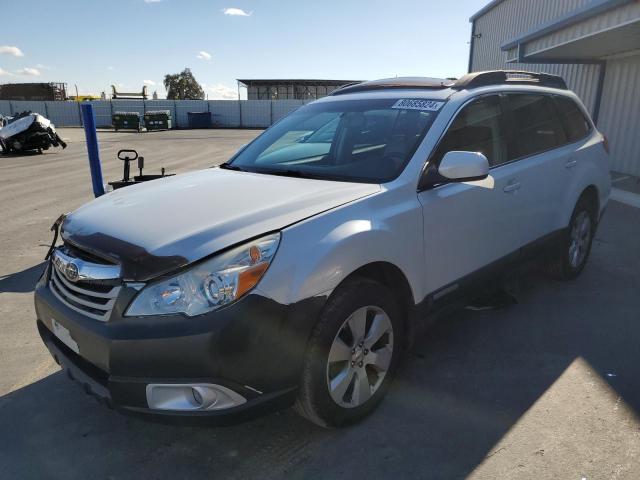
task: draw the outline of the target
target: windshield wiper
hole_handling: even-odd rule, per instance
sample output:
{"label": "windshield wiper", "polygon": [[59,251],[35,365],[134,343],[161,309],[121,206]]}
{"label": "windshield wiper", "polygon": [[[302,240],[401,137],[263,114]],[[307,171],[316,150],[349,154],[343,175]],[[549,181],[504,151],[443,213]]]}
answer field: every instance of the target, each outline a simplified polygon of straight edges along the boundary
{"label": "windshield wiper", "polygon": [[277,169],[267,169],[263,170],[256,170],[255,173],[264,174],[274,175],[279,176],[283,176],[299,178],[305,178],[318,179],[319,177],[318,175],[314,175],[309,173],[298,170],[290,169],[281,170]]}
{"label": "windshield wiper", "polygon": [[229,170],[262,174],[281,176],[285,176],[299,178],[322,179],[321,176],[312,174],[298,170],[290,169],[286,169],[282,170],[278,169],[246,169],[226,162],[219,165],[220,168]]}
{"label": "windshield wiper", "polygon": [[228,162],[225,162],[221,164],[220,163],[219,168],[236,171],[247,171],[240,167],[232,164]]}

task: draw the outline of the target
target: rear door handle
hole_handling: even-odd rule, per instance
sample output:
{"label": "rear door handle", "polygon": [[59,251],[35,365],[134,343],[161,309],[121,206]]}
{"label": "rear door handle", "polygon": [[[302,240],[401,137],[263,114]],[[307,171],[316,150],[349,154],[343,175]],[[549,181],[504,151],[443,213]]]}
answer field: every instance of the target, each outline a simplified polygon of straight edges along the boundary
{"label": "rear door handle", "polygon": [[575,167],[577,164],[577,160],[573,159],[569,159],[565,164],[565,167],[569,169]]}
{"label": "rear door handle", "polygon": [[515,182],[507,185],[503,188],[503,191],[507,193],[511,193],[516,191],[520,189],[521,187],[521,183],[519,182]]}

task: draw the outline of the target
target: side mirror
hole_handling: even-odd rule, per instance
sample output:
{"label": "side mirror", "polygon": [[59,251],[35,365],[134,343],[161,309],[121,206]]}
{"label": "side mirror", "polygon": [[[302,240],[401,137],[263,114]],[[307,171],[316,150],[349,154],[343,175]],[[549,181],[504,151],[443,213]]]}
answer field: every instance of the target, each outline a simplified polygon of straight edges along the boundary
{"label": "side mirror", "polygon": [[446,153],[440,163],[438,170],[439,175],[446,179],[458,182],[481,180],[487,177],[489,173],[489,164],[487,159],[483,154],[478,152],[458,151],[451,151]]}

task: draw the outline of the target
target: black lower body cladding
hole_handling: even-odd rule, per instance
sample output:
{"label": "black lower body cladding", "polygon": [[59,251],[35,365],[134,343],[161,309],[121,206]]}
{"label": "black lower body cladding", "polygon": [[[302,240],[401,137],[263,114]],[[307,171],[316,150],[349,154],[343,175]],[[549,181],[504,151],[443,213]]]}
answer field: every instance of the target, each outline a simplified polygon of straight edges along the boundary
{"label": "black lower body cladding", "polygon": [[[176,415],[215,416],[230,415],[269,403],[279,407],[293,403],[309,334],[326,299],[318,297],[290,305],[283,305],[256,293],[250,294],[233,304],[214,312],[196,317],[181,316],[126,317],[122,314],[136,291],[124,288],[108,322],[102,322],[86,317],[62,304],[53,294],[48,285],[48,269],[35,291],[35,305],[39,331],[49,350],[71,377],[84,384],[85,388],[119,409],[131,412],[156,413],[162,416],[172,415],[172,411],[150,410],[147,403],[146,386],[153,383],[172,384],[210,383],[224,386],[243,396],[248,401],[241,406],[223,410],[176,412]],[[78,346],[79,354],[69,348],[52,333],[54,321],[66,329]]]}

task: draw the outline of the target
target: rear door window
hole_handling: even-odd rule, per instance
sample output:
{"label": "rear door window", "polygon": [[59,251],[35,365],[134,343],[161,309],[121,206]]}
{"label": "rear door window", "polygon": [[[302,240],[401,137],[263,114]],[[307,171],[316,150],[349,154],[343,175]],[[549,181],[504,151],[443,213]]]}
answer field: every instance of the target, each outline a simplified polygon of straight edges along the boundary
{"label": "rear door window", "polygon": [[589,122],[581,110],[572,99],[562,96],[555,96],[556,103],[558,107],[559,112],[562,123],[565,130],[568,142],[574,142],[587,136],[591,128]]}
{"label": "rear door window", "polygon": [[555,105],[553,99],[550,95],[529,94],[507,94],[507,100],[514,122],[514,147],[510,152],[510,160],[537,154],[557,147],[566,143],[566,135]]}

